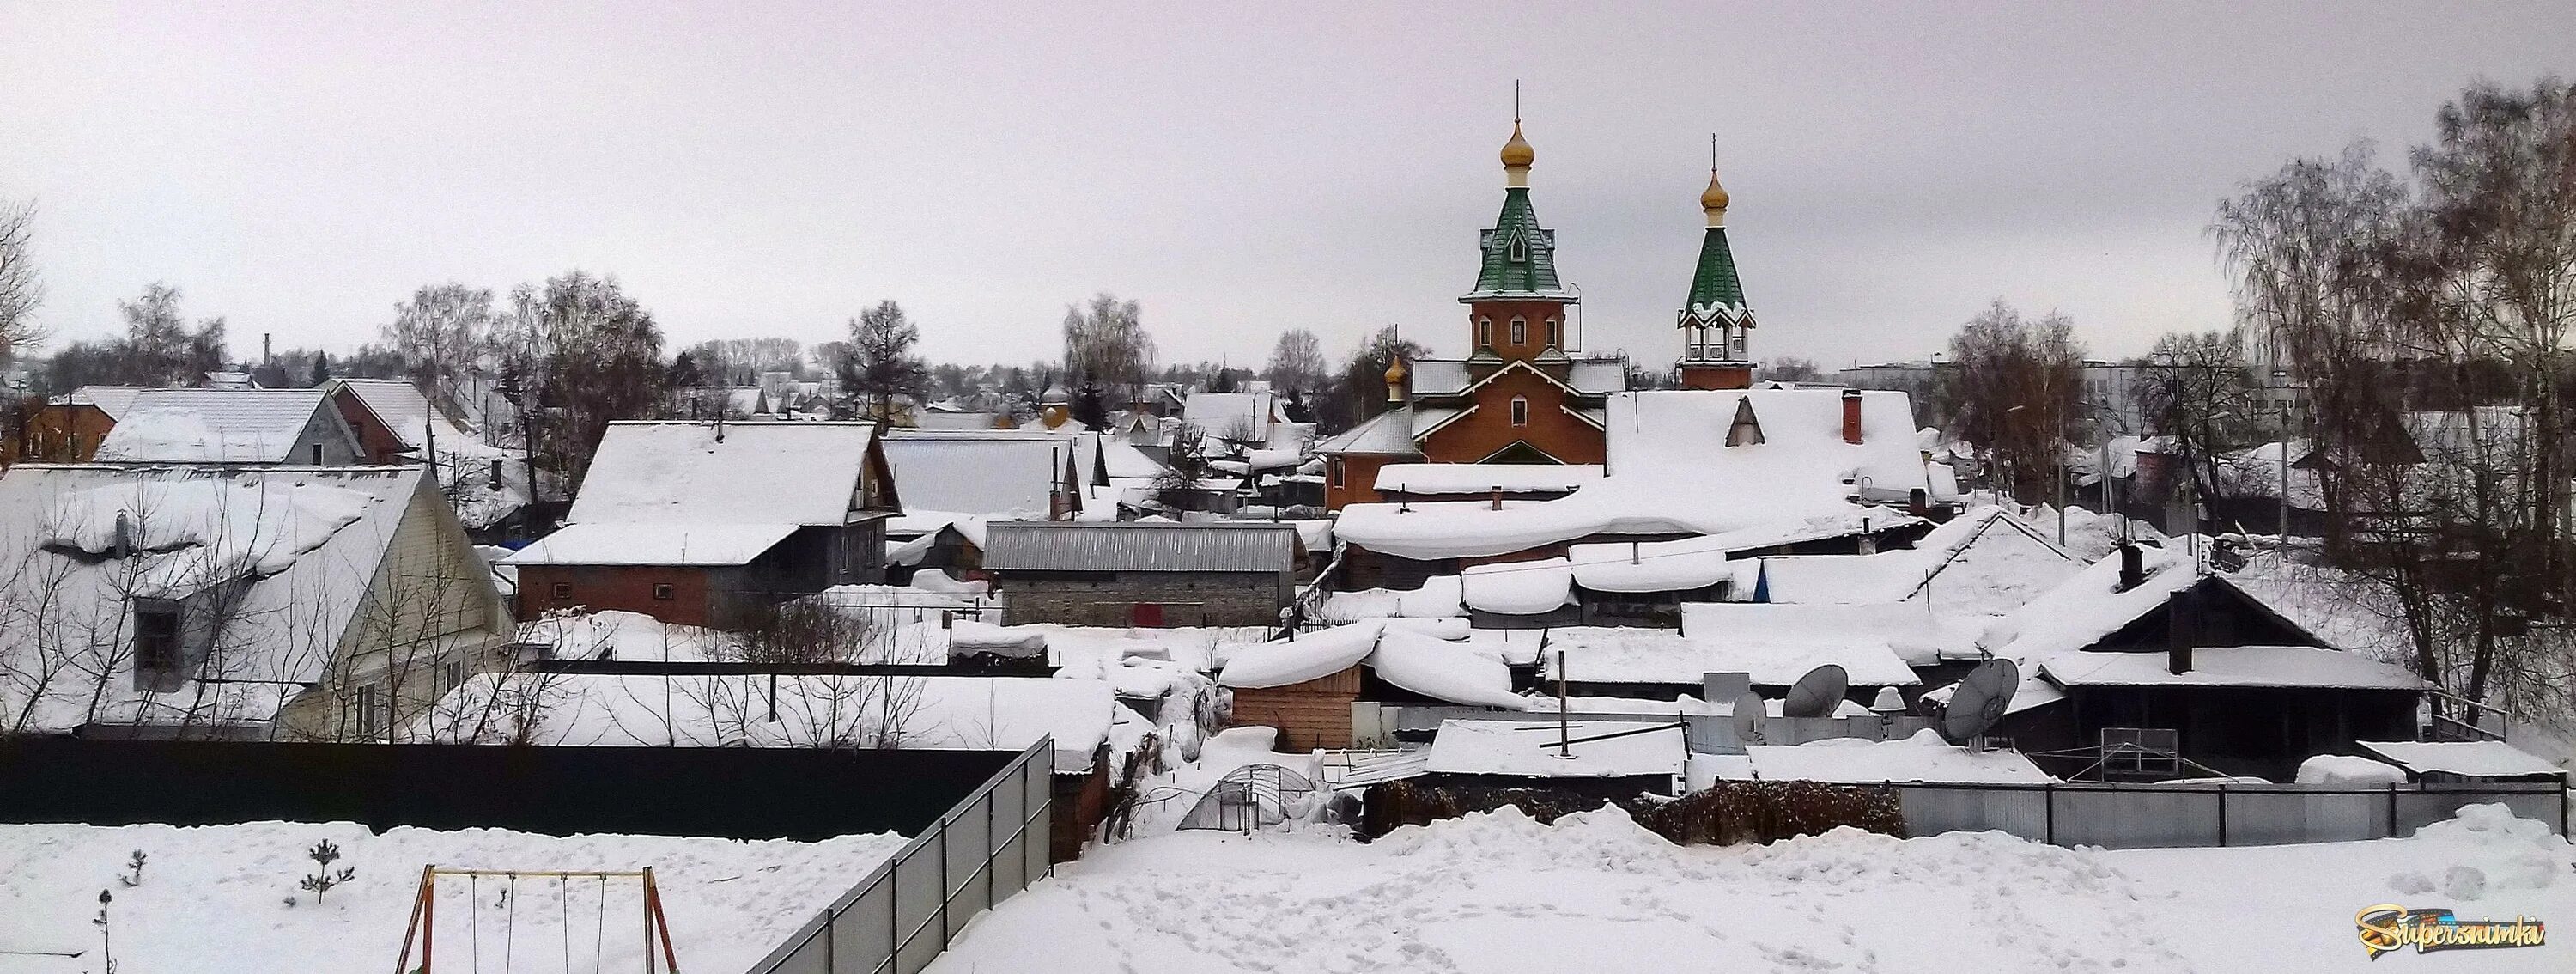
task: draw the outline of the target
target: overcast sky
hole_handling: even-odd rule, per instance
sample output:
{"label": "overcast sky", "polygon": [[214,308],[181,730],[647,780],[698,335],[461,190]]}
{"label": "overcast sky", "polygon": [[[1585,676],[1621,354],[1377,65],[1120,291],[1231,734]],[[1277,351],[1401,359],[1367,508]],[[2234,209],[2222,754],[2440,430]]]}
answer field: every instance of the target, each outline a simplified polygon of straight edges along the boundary
{"label": "overcast sky", "polygon": [[1392,322],[1446,352],[1463,347],[1476,235],[1498,211],[1513,79],[1523,80],[1537,213],[1558,234],[1560,271],[1584,293],[1584,346],[1664,363],[1698,243],[1709,133],[1718,134],[1735,252],[1757,318],[1756,357],[1808,356],[1833,365],[1921,356],[1992,298],[2070,313],[2097,355],[2136,354],[2161,331],[2224,326],[2230,303],[2204,230],[2215,202],[2244,180],[2366,135],[2393,149],[2430,137],[2433,112],[2476,76],[2516,85],[2576,70],[2576,3],[2223,5],[1426,5],[1071,8],[1069,4],[229,4],[0,3],[0,198],[36,198],[45,323],[65,339],[118,329],[115,305],[157,279],[182,287],[190,314],[228,317],[236,357],[255,356],[263,331],[283,346],[355,347],[418,285],[453,279],[500,290],[575,268],[615,275],[675,343],[765,334],[826,341],[863,305],[892,297],[915,315],[932,359],[1021,362],[1055,355],[1064,305],[1103,290],[1139,300],[1165,359],[1259,363],[1283,328],[1312,327],[1338,357],[1367,330]]}

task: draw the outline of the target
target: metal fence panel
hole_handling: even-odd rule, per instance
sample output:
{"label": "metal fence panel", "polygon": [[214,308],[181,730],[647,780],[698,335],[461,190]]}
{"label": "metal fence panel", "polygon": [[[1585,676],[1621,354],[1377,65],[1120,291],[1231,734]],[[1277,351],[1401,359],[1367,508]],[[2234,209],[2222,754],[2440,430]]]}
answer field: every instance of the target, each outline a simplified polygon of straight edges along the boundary
{"label": "metal fence panel", "polygon": [[2395,836],[2410,836],[2423,826],[2455,817],[2460,808],[2466,805],[2500,803],[2507,805],[2516,816],[2537,819],[2551,823],[2554,831],[2561,819],[2561,794],[2555,791],[2509,792],[2504,793],[2476,790],[2457,790],[2429,787],[2419,791],[2398,792],[2394,804],[2396,820]]}
{"label": "metal fence panel", "polygon": [[835,963],[833,974],[872,974],[893,957],[895,939],[892,924],[887,920],[893,908],[894,889],[890,873],[879,873],[876,881],[864,887],[843,912],[837,915],[832,931],[832,956]]}
{"label": "metal fence panel", "polygon": [[2214,846],[2221,844],[2221,805],[2213,788],[2180,788],[2171,790],[2060,788],[2052,793],[2055,843],[2062,845],[2093,845],[2111,848]]}
{"label": "metal fence panel", "polygon": [[944,832],[944,877],[948,886],[944,916],[947,937],[952,938],[977,914],[994,903],[990,866],[993,851],[990,814],[992,807],[991,795],[987,793],[951,820]]}
{"label": "metal fence panel", "polygon": [[1898,787],[1900,809],[1909,835],[1922,836],[1954,831],[1977,831],[1998,830],[2036,841],[2049,841],[2048,792],[2039,789],[2019,790],[1907,787]]}
{"label": "metal fence panel", "polygon": [[2386,803],[2376,795],[2291,788],[2246,790],[2231,787],[2220,792],[2226,807],[2226,845],[2260,845],[2376,839],[2389,835]]}
{"label": "metal fence panel", "polygon": [[1027,886],[1029,875],[1021,849],[1013,845],[1027,818],[1026,785],[1027,765],[1023,763],[1015,774],[998,783],[991,793],[988,808],[993,824],[992,893],[996,903]]}

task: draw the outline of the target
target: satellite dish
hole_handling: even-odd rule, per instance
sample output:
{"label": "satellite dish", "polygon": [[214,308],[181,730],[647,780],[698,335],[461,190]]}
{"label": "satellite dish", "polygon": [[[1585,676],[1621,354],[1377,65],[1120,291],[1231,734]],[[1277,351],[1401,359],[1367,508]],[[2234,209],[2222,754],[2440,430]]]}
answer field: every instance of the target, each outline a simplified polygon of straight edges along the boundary
{"label": "satellite dish", "polygon": [[1954,743],[1966,741],[1984,734],[2004,715],[2020,681],[2018,666],[2010,659],[1994,659],[1983,663],[1968,674],[1954,690],[1943,715],[1943,731]]}
{"label": "satellite dish", "polygon": [[1767,703],[1758,693],[1748,690],[1739,696],[1734,703],[1731,718],[1736,735],[1744,745],[1760,745],[1766,743]]}
{"label": "satellite dish", "polygon": [[1833,716],[1848,689],[1847,671],[1837,664],[1826,664],[1813,669],[1799,679],[1789,692],[1784,702],[1783,716],[1793,718],[1820,718]]}

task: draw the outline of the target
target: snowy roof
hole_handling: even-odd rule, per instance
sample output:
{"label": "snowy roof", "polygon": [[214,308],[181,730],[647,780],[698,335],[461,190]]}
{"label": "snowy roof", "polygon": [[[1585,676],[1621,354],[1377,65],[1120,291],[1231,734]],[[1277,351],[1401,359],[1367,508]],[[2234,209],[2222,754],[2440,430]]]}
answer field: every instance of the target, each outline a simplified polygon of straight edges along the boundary
{"label": "snowy roof", "polygon": [[2121,559],[2115,555],[2092,565],[1990,626],[1979,642],[1989,651],[2021,660],[2025,668],[2057,654],[2077,651],[2099,642],[2142,616],[2164,605],[2171,594],[2190,588],[2204,578],[2192,557],[2166,548],[2140,548],[2145,580],[2135,588],[2117,592]]}
{"label": "snowy roof", "polygon": [[1273,424],[1281,420],[1275,398],[1270,392],[1191,392],[1183,402],[1182,417],[1184,423],[1196,427],[1212,440],[1221,439],[1237,442],[1264,443],[1269,442]]}
{"label": "snowy roof", "polygon": [[1632,721],[1574,721],[1564,727],[1565,735],[1575,741],[1566,749],[1572,757],[1559,757],[1559,725],[1552,722],[1444,720],[1430,747],[1426,770],[1433,773],[1480,774],[1551,778],[1590,778],[1680,774],[1687,753],[1679,724],[1618,737],[1588,741],[1581,738],[1636,731],[1655,726]]}
{"label": "snowy roof", "polygon": [[[422,488],[422,467],[175,467],[61,466],[23,464],[0,475],[0,522],[17,528],[0,534],[0,562],[17,567],[0,580],[0,646],[0,673],[62,673],[31,706],[24,681],[0,681],[0,713],[12,728],[60,732],[88,724],[257,724],[270,720],[285,701],[323,677],[344,637],[362,625],[376,575]],[[196,678],[169,694],[137,691],[132,671],[131,598],[188,599],[229,583],[246,583]],[[488,600],[490,635],[499,630],[499,601],[486,572],[458,579],[467,596]],[[123,515],[130,554],[117,555],[116,525]],[[46,653],[47,663],[12,657]]]}
{"label": "snowy roof", "polygon": [[[1422,359],[1408,362],[1410,390],[1416,395],[1435,396],[1457,395],[1474,385],[1469,362],[1457,359]],[[1572,361],[1561,384],[1588,395],[1601,395],[1626,391],[1625,361],[1620,360],[1584,359]]]}
{"label": "snowy roof", "polygon": [[[1105,680],[1032,677],[835,675],[777,676],[762,674],[660,676],[534,673],[477,675],[442,698],[424,722],[427,738],[442,742],[502,744],[530,734],[534,744],[562,746],[835,746],[929,750],[1017,750],[1052,735],[1060,771],[1089,768],[1094,750],[1110,736],[1113,722],[1141,720],[1117,704],[1112,687]],[[549,704],[534,728],[516,726],[525,710],[510,703],[524,694],[542,694]],[[772,685],[777,686],[779,720],[767,720]]]}
{"label": "snowy roof", "polygon": [[1413,494],[1482,494],[1497,488],[1506,492],[1561,491],[1573,490],[1598,481],[1603,476],[1602,466],[1590,464],[1490,464],[1410,463],[1383,465],[1378,471],[1374,487],[1380,491],[1400,491]]}
{"label": "snowy roof", "polygon": [[1759,568],[1765,598],[1776,603],[1875,603],[1911,601],[1927,604],[1933,612],[1961,615],[1999,615],[2009,613],[2074,576],[2085,566],[1998,507],[1986,507],[1968,512],[1934,529],[1911,548],[1866,555],[1803,555],[1762,557]]}
{"label": "snowy roof", "polygon": [[393,431],[410,449],[424,449],[432,433],[429,423],[436,422],[435,435],[443,452],[449,447],[448,440],[474,440],[473,436],[457,425],[442,413],[434,411],[418,388],[407,382],[377,379],[334,379],[332,385],[346,388]]}
{"label": "snowy roof", "polygon": [[859,506],[863,471],[875,437],[872,424],[824,422],[739,423],[622,421],[609,424],[567,519],[569,523],[842,525]]}
{"label": "snowy roof", "polygon": [[713,524],[585,522],[565,526],[504,559],[505,564],[735,566],[749,563],[801,528],[797,524],[723,523]]}
{"label": "snowy roof", "polygon": [[2566,770],[2502,741],[2482,741],[2397,742],[2357,741],[2358,745],[2412,772],[2447,773],[2466,777],[2489,778],[2567,774]]}
{"label": "snowy roof", "polygon": [[1294,567],[1299,534],[1293,526],[1277,522],[1020,522],[996,522],[988,526],[982,566],[989,570],[1285,572]]}
{"label": "snowy roof", "polygon": [[1043,516],[1049,509],[1049,491],[1060,485],[1069,459],[1076,465],[1077,480],[1091,464],[1091,450],[1073,434],[1031,430],[954,431],[895,430],[888,435],[882,447],[906,508],[996,516]]}
{"label": "snowy roof", "polygon": [[1942,660],[1974,656],[1979,628],[1975,621],[1927,612],[1922,603],[1817,604],[1719,602],[1682,604],[1682,632],[1696,639],[1779,648],[1783,653],[1800,646],[1824,644],[1886,648],[1911,665],[1930,665]]}
{"label": "snowy roof", "polygon": [[1539,660],[1544,678],[1554,679],[1559,650],[1564,654],[1567,679],[1578,682],[1700,685],[1708,673],[1745,672],[1755,685],[1790,686],[1808,672],[1827,663],[1843,666],[1852,686],[1898,686],[1919,684],[1919,678],[1884,640],[1839,640],[1809,639],[1765,633],[1695,638],[1670,630],[1616,627],[1567,627],[1552,629]]}
{"label": "snowy roof", "polygon": [[1531,615],[1549,612],[1573,602],[1573,567],[1566,558],[1470,566],[1460,571],[1464,603],[1474,610],[1511,615]]}
{"label": "snowy roof", "polygon": [[2046,783],[2056,781],[2018,751],[2000,749],[1977,752],[1945,742],[1937,733],[1926,728],[1907,738],[1882,741],[1840,737],[1794,745],[1748,745],[1745,750],[1752,778],[1767,780],[1801,780],[1849,784],[1890,782],[1991,783]]}
{"label": "snowy roof", "polygon": [[2059,654],[2041,663],[2044,674],[2062,686],[2175,686],[2306,687],[2421,691],[2427,684],[2406,669],[2348,652],[2304,646],[2199,647],[2192,651],[2191,669],[2181,674],[2170,673],[2166,652],[2092,652]]}
{"label": "snowy roof", "polygon": [[139,389],[94,456],[101,462],[179,462],[292,463],[295,445],[327,401],[324,390],[202,389]]}
{"label": "snowy roof", "polygon": [[1224,686],[1240,688],[1268,688],[1299,683],[1331,675],[1360,663],[1374,651],[1383,626],[1377,621],[1368,621],[1297,634],[1294,638],[1229,648],[1218,682]]}
{"label": "snowy roof", "polygon": [[[1901,392],[1862,393],[1863,444],[1849,444],[1841,438],[1841,393],[1831,389],[1663,390],[1615,395],[1608,398],[1607,477],[1562,499],[1514,503],[1356,504],[1345,507],[1336,530],[1343,539],[1374,552],[1417,559],[1497,555],[1602,534],[1682,533],[1712,535],[1743,531],[1766,535],[1813,533],[1820,538],[1855,532],[1870,513],[1852,502],[1856,490],[1867,500],[1900,500],[1927,486],[1925,467],[1915,443],[1910,400]],[[1745,402],[1762,431],[1763,442],[1727,446],[1740,404]],[[1879,512],[1874,527],[1905,522],[1902,514]]]}
{"label": "snowy roof", "polygon": [[66,404],[95,406],[112,419],[119,419],[131,405],[136,396],[148,387],[124,386],[88,385],[72,391],[65,398]]}
{"label": "snowy roof", "polygon": [[1731,577],[1733,570],[1727,556],[1728,543],[1720,537],[1700,537],[1663,541],[1581,544],[1568,548],[1575,582],[1586,589],[1605,592],[1630,593],[1682,591],[1707,587]]}
{"label": "snowy roof", "polygon": [[1419,437],[1462,414],[1463,410],[1440,408],[1419,408],[1399,404],[1344,432],[1318,442],[1314,448],[1316,453],[1420,456],[1416,442]]}
{"label": "snowy roof", "polygon": [[1512,690],[1512,674],[1502,658],[1467,643],[1447,641],[1410,629],[1386,627],[1366,662],[1381,679],[1398,687],[1453,704],[1521,709],[1528,700]]}

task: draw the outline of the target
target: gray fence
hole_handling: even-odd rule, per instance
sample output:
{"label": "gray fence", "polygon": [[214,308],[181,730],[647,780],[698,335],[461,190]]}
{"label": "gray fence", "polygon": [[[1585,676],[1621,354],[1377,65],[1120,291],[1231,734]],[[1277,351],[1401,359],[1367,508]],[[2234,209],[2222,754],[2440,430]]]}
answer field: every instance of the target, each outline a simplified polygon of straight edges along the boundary
{"label": "gray fence", "polygon": [[1035,743],[756,965],[750,974],[915,974],[931,964],[972,918],[1049,874],[1054,744],[1049,737]]}
{"label": "gray fence", "polygon": [[1894,784],[1909,835],[1993,829],[2060,846],[2088,845],[2115,848],[2257,845],[2360,840],[2409,836],[2422,826],[2453,817],[2463,805],[2503,803],[2517,816],[2545,821],[2560,835],[2567,834],[2569,812],[2562,787],[2555,784],[2394,785],[2379,787],[2278,784],[1905,784]]}

